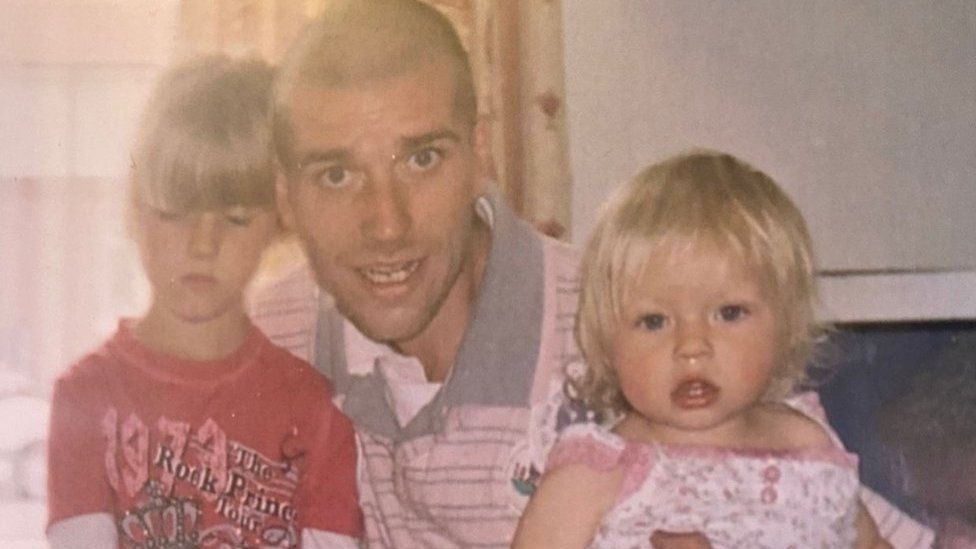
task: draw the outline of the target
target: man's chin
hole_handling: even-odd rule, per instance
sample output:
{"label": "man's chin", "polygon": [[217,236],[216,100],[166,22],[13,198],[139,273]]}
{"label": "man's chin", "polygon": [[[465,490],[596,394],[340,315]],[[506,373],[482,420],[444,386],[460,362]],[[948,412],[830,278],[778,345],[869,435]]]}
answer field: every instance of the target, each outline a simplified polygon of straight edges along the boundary
{"label": "man's chin", "polygon": [[372,340],[390,345],[395,347],[399,344],[409,341],[417,337],[429,323],[429,318],[417,313],[411,314],[403,314],[406,312],[386,311],[372,311],[364,315],[344,311],[340,304],[339,309],[353,324],[362,334]]}

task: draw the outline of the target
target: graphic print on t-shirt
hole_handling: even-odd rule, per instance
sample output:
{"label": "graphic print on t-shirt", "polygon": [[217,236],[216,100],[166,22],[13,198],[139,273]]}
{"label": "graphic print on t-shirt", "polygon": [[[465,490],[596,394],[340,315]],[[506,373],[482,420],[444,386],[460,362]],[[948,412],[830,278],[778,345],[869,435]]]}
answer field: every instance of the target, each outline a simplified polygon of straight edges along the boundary
{"label": "graphic print on t-shirt", "polygon": [[210,418],[195,429],[188,423],[161,417],[150,426],[134,413],[123,419],[111,407],[102,420],[102,433],[106,441],[105,462],[106,474],[122,511],[117,517],[121,546],[138,548],[296,546],[299,538],[294,501],[304,452],[295,445],[298,432],[287,433],[277,446],[279,455],[275,460],[226,436],[226,432]]}

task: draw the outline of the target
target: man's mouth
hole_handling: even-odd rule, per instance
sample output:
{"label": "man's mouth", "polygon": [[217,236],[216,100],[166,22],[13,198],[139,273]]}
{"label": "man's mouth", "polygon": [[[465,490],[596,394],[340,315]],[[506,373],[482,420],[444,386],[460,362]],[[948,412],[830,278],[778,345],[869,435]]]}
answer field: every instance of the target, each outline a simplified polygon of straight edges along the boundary
{"label": "man's mouth", "polygon": [[375,285],[385,285],[398,284],[407,280],[417,269],[421,263],[421,260],[412,260],[406,262],[391,264],[376,264],[359,268],[358,270],[366,280]]}

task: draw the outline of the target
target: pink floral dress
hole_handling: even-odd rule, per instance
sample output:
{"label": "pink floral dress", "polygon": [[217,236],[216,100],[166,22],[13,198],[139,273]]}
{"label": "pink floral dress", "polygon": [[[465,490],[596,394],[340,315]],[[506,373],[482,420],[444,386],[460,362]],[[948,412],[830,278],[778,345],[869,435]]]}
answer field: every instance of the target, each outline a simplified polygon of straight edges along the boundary
{"label": "pink floral dress", "polygon": [[[854,544],[858,494],[857,457],[843,450],[838,441],[836,449],[736,450],[705,446],[672,446],[630,442],[594,424],[569,426],[550,454],[548,469],[570,464],[582,464],[598,470],[626,469],[624,480],[616,505],[605,515],[590,548],[651,548],[650,537],[657,530],[673,532],[700,532],[708,538],[714,548],[849,548]],[[828,426],[815,393],[788,400],[788,404],[817,421],[837,440]]]}

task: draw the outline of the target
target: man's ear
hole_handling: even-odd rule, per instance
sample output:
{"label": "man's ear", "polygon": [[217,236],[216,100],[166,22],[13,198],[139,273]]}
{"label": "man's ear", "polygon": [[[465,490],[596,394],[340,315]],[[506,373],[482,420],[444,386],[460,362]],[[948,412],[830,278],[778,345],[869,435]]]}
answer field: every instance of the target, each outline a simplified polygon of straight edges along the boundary
{"label": "man's ear", "polygon": [[275,185],[276,203],[280,225],[287,231],[294,231],[295,227],[295,218],[289,198],[288,179],[283,170],[279,167],[276,173]]}

